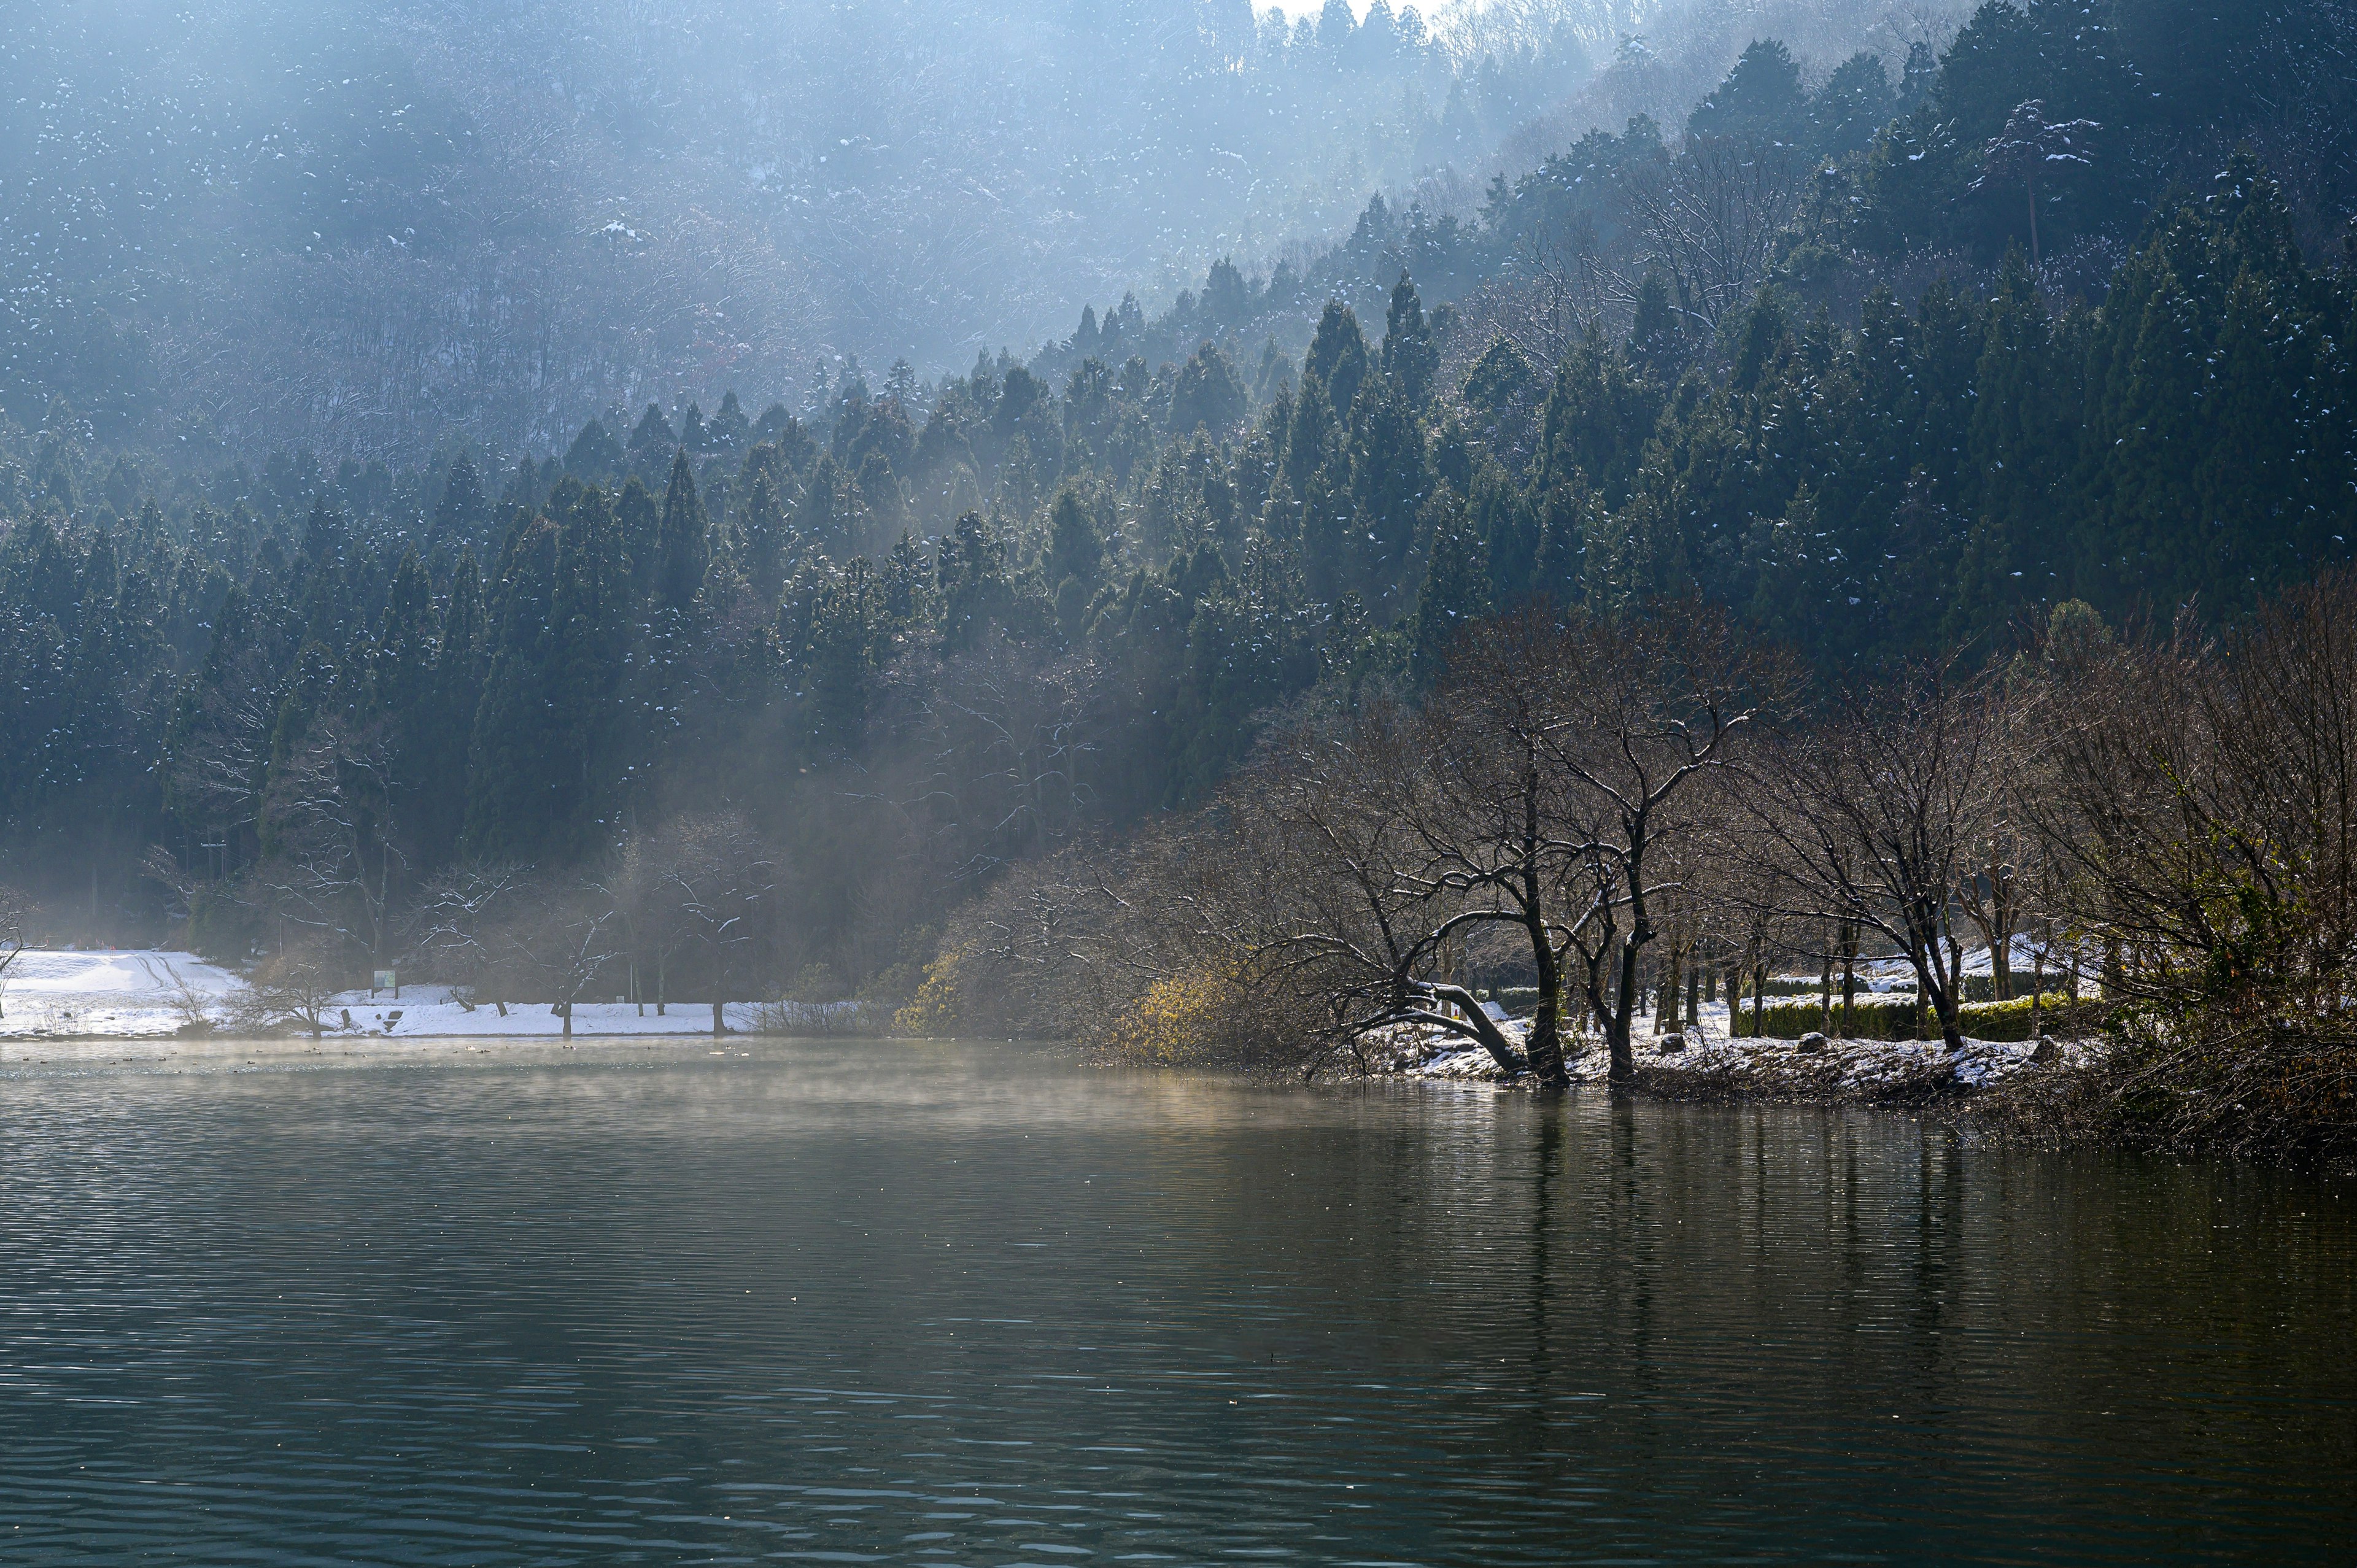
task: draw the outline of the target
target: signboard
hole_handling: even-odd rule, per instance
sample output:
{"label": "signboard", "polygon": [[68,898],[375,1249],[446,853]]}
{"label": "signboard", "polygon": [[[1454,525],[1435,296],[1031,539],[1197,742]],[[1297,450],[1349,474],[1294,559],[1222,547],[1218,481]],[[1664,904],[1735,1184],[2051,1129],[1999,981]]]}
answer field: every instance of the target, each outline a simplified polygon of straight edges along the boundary
{"label": "signboard", "polygon": [[398,999],[398,988],[397,972],[393,970],[378,970],[373,972],[371,994],[378,991],[391,991]]}

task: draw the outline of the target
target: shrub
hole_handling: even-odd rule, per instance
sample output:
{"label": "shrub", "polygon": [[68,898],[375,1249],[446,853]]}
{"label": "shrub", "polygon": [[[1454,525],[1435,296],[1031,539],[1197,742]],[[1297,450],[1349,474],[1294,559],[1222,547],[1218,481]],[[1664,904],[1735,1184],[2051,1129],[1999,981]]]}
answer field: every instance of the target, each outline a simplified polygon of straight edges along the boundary
{"label": "shrub", "polygon": [[[1916,996],[1877,993],[1859,1000],[1846,1016],[1838,1000],[1834,1004],[1831,1033],[1839,1037],[1890,1041],[1938,1038],[1936,1021],[1926,1012],[1919,1018]],[[1961,1031],[1968,1037],[2004,1042],[2024,1042],[2030,1038],[2032,1001],[2024,997],[2006,1002],[1966,1003],[1959,1008]],[[1755,1015],[1748,1001],[1735,1016],[1736,1033],[1746,1037],[1757,1034],[1771,1038],[1794,1039],[1824,1027],[1824,1013],[1814,998],[1803,1003],[1771,1004],[1759,1015],[1760,1027],[1750,1026]],[[2048,1034],[2091,1035],[2100,1025],[2098,1010],[2089,1004],[2073,1004],[2064,993],[2048,993],[2040,1000],[2040,1026]]]}
{"label": "shrub", "polygon": [[924,976],[913,997],[893,1015],[894,1029],[902,1036],[931,1037],[954,1033],[960,1010],[958,1005],[962,993],[963,950],[953,948],[946,949],[925,968]]}
{"label": "shrub", "polygon": [[1099,1045],[1112,1058],[1142,1065],[1170,1066],[1218,1060],[1231,1054],[1225,1047],[1240,999],[1231,976],[1196,973],[1157,980],[1106,1029]]}

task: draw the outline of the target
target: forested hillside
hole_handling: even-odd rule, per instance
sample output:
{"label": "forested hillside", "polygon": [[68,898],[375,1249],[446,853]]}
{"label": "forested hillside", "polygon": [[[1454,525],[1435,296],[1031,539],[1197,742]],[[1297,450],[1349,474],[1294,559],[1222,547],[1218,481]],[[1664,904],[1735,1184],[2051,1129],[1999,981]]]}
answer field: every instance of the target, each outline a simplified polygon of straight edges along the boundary
{"label": "forested hillside", "polygon": [[[27,430],[48,424],[59,399],[104,440],[206,467],[285,446],[415,466],[439,445],[547,448],[609,405],[802,395],[813,364],[904,357],[929,372],[1066,326],[1083,302],[1134,289],[1157,306],[1222,253],[1254,265],[1347,226],[1372,189],[1424,191],[1437,209],[1464,206],[1535,115],[1570,114],[1624,32],[1646,31],[1654,47],[1602,89],[1596,111],[1685,102],[1749,39],[1713,6],[1679,0],[1540,0],[1494,7],[1332,5],[1291,25],[1241,0],[683,4],[145,2],[15,7],[0,56],[0,410]],[[1794,5],[1830,49],[1866,42],[1882,11],[1868,0]]]}
{"label": "forested hillside", "polygon": [[[473,963],[500,900],[628,924],[630,963],[731,990],[907,1000],[952,913],[1017,862],[1201,802],[1276,716],[1418,695],[1467,624],[1515,607],[1715,603],[1826,677],[1955,648],[1986,653],[2021,618],[2080,599],[2115,623],[2189,605],[2221,623],[2349,554],[2357,524],[2356,279],[2348,269],[2347,15],[2288,0],[2255,16],[2187,0],[1987,5],[1939,50],[1811,60],[1763,38],[1681,125],[1641,118],[1569,145],[1460,217],[1376,201],[1338,244],[1259,271],[1222,260],[1162,311],[1117,295],[1036,353],[920,376],[931,338],[881,373],[848,354],[784,398],[641,403],[522,448],[537,413],[435,462],[321,460],[292,447],[257,463],[167,461],[75,414],[12,433],[0,483],[0,877],[27,890],[59,936],[176,939],[231,960],[300,947],[344,965]],[[256,398],[308,397],[322,419],[377,417],[364,391],[274,382],[266,334],[230,360]],[[192,245],[233,242],[179,211],[158,220]],[[706,352],[680,317],[650,356]],[[220,431],[162,382],[140,395]],[[485,392],[509,372],[486,364],[447,378]],[[1071,292],[1095,294],[1117,248]],[[1168,199],[1222,207],[1213,185]]]}

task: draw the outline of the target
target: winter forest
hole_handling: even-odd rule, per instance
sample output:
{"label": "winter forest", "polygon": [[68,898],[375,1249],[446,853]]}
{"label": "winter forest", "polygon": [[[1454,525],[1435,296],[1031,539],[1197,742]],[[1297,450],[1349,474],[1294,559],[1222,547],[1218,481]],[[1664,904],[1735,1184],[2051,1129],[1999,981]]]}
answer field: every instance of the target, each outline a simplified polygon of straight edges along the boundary
{"label": "winter forest", "polygon": [[[877,1032],[1083,1036],[1128,1059],[1350,1072],[1403,1022],[1459,1033],[1510,1070],[1557,1081],[1584,1052],[1633,1075],[1637,1037],[1746,993],[1762,1030],[1771,976],[1821,976],[1792,1029],[1856,1023],[1861,965],[1903,969],[1917,1036],[1958,1047],[1972,1006],[2021,1004],[2113,1041],[2104,1069],[2024,1114],[2187,1144],[2330,1144],[2357,1123],[2357,12],[2342,0],[1530,0],[1254,11],[1245,0],[373,5],[223,0],[203,19],[158,5],[52,8],[0,41],[0,914],[38,942],[170,947],[321,995],[392,967],[507,1003],[839,1003]],[[1510,1039],[1481,1003],[1511,993],[1528,1020]]]}

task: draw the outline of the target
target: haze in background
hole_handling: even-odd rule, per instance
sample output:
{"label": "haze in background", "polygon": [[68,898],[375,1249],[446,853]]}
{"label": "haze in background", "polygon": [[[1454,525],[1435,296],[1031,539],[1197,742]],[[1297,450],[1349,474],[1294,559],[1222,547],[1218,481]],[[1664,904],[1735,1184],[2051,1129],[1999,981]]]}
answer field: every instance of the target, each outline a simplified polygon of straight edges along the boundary
{"label": "haze in background", "polygon": [[55,422],[60,402],[96,434],[205,463],[298,443],[357,456],[421,455],[455,438],[500,450],[560,446],[587,415],[657,399],[792,396],[819,366],[906,358],[928,373],[1068,333],[1082,306],[1136,291],[1150,308],[1224,255],[1249,270],[1344,231],[1372,194],[1469,211],[1491,172],[1528,168],[1586,129],[1641,111],[1679,116],[1752,37],[1773,32],[1815,60],[1872,46],[1896,66],[1941,6],[1901,19],[1881,4],[1658,5],[1628,0],[1524,0],[1435,12],[1331,5],[1290,21],[1239,0],[888,0],[867,4],[603,0],[134,0],[23,18],[0,48],[0,409],[26,428]]}

